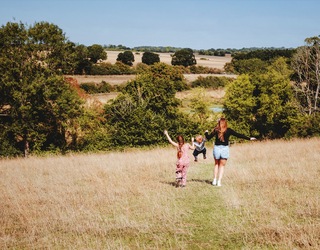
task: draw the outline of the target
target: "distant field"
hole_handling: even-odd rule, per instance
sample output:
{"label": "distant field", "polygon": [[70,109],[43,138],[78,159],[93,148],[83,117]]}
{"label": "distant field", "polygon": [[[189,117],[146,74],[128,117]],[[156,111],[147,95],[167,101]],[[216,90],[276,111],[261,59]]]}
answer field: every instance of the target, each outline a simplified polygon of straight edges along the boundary
{"label": "distant field", "polygon": [[[210,67],[212,68],[223,69],[223,68],[226,63],[231,61],[231,56],[222,57],[214,56],[206,56],[195,53],[195,57],[197,61],[197,65],[200,66]],[[107,51],[107,58],[106,62],[115,63],[119,53],[121,53],[121,51]],[[157,53],[160,57],[160,62],[163,62],[171,65],[171,56],[175,53]],[[135,65],[142,62],[142,58],[143,52],[136,53],[134,52],[135,61],[134,64]]]}
{"label": "distant field", "polygon": [[[73,75],[72,77],[76,79],[79,84],[91,82],[94,83],[100,83],[103,81],[107,82],[112,85],[119,85],[124,84],[128,81],[133,79],[137,76],[133,75],[94,75],[96,76],[88,75]],[[226,63],[231,61],[231,57],[204,56],[195,54],[197,65],[214,68],[222,69]],[[105,104],[107,101],[116,97],[118,93],[113,92],[114,93],[97,94],[89,96],[89,103],[95,100]],[[184,74],[185,79],[189,83],[196,80],[200,76],[206,77],[207,76],[220,76],[231,77],[235,78],[237,75],[205,74]],[[108,59],[105,61],[114,64],[120,51],[107,51]],[[160,61],[171,65],[171,53],[158,53],[160,56]],[[216,91],[208,90],[209,95],[219,96],[219,98],[223,98],[224,91],[222,90]],[[135,58],[134,66],[135,65],[140,62],[143,52],[138,54],[134,54]],[[183,92],[177,94],[177,97],[181,99],[185,95],[190,95],[190,91],[184,95]]]}
{"label": "distant field", "polygon": [[[127,82],[127,81],[135,78],[135,75],[105,75],[103,76],[77,75],[72,77],[76,78],[79,84],[89,82],[101,83],[101,81],[105,81],[113,85],[119,85]],[[231,61],[231,57],[204,56],[195,54],[198,66],[203,66],[213,68],[222,69],[226,63]],[[118,55],[121,51],[107,51],[108,58],[107,58],[106,62],[115,63]],[[158,53],[160,56],[160,61],[171,65],[171,53]],[[191,82],[197,79],[200,75],[200,74],[184,74],[185,78],[186,78],[187,82]],[[138,54],[134,54],[135,58],[134,65],[141,62],[141,58],[143,53],[142,52]],[[212,76],[216,76],[237,77],[233,75],[210,74]],[[203,77],[209,76],[209,74],[201,74]],[[201,58],[205,59],[207,60],[201,60]]]}
{"label": "distant field", "polygon": [[[172,146],[147,150],[129,149],[124,152],[114,152],[95,154],[71,154],[66,156],[36,157],[0,160],[0,249],[191,249],[244,249],[305,249],[316,250],[320,249],[320,138],[285,141],[280,140],[234,144],[230,149],[231,157],[228,161],[221,188],[212,186],[213,159],[211,153],[205,161],[200,157],[198,164],[192,161],[188,173],[187,188],[174,188],[175,150]],[[212,142],[207,142],[208,151],[212,153]],[[188,153],[192,160],[192,150]]]}

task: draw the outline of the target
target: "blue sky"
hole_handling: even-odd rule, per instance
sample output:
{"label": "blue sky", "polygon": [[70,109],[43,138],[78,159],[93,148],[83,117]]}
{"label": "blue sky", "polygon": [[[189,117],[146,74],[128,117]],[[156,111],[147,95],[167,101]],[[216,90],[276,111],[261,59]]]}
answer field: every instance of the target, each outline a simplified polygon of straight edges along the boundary
{"label": "blue sky", "polygon": [[266,47],[280,47],[293,48],[304,45],[304,38],[320,35],[320,1],[316,0],[6,0],[1,2],[0,15],[0,24],[4,25],[8,22],[21,22],[32,26],[35,22],[46,21],[57,25],[62,29],[69,40],[78,44],[90,45],[94,44],[107,45],[122,45],[130,47],[141,46],[167,46],[197,49],[223,48]]}

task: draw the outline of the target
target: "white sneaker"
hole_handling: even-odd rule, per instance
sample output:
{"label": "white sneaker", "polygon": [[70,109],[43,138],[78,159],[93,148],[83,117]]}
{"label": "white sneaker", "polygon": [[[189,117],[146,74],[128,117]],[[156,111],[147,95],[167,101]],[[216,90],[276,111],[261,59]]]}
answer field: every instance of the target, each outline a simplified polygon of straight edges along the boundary
{"label": "white sneaker", "polygon": [[219,188],[221,185],[221,181],[218,180],[217,185]]}
{"label": "white sneaker", "polygon": [[217,184],[217,180],[215,178],[212,183],[212,185],[216,186]]}

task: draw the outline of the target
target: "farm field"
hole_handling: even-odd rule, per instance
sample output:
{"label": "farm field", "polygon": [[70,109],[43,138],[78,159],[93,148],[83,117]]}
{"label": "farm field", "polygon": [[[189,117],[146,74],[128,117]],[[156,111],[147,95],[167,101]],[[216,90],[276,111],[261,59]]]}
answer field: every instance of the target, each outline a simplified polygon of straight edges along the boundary
{"label": "farm field", "polygon": [[[73,78],[77,79],[78,83],[80,84],[89,82],[100,83],[103,81],[110,83],[112,85],[120,85],[126,82],[135,78],[135,75],[107,75],[101,76],[79,75],[74,75]],[[231,62],[231,57],[204,56],[195,54],[198,66],[202,66],[220,69],[222,69],[226,63]],[[104,61],[114,64],[120,51],[107,51],[108,58]],[[171,58],[170,53],[158,53],[160,56],[160,61],[171,65]],[[186,78],[187,82],[191,82],[197,79],[201,75],[199,74],[184,74],[185,78]],[[138,54],[134,54],[135,58],[134,67],[137,63],[141,63],[141,58],[143,53],[142,52]],[[217,76],[236,77],[235,75],[210,74],[212,76]],[[209,74],[201,74],[203,76],[209,76]]]}
{"label": "farm field", "polygon": [[[0,159],[0,249],[7,249],[320,249],[320,184],[320,138],[286,141],[282,140],[241,143],[234,144],[230,149],[231,157],[228,161],[222,187],[211,186],[213,165],[211,153],[205,161],[201,157],[198,163],[191,162],[188,174],[187,188],[174,188],[175,149],[170,146],[151,149],[128,149],[122,152],[113,152],[90,154],[72,154],[63,156],[32,157],[25,159]],[[207,149],[212,153],[212,142],[207,142]],[[191,159],[193,151],[189,151]]]}
{"label": "farm field", "polygon": [[[220,57],[218,56],[212,56],[200,55],[196,53],[195,52],[195,57],[198,66],[210,67],[212,68],[223,69],[224,65],[228,62],[231,62],[231,56]],[[121,51],[106,51],[107,53],[107,60],[104,61],[107,62],[114,64],[115,63],[119,53],[121,53]],[[174,54],[175,53],[157,53],[155,54],[159,54],[160,60],[160,62],[163,62],[171,65],[171,61],[172,57],[170,56]],[[143,52],[139,52],[137,53],[133,52],[135,59],[134,66],[137,64],[142,62],[142,58]]]}

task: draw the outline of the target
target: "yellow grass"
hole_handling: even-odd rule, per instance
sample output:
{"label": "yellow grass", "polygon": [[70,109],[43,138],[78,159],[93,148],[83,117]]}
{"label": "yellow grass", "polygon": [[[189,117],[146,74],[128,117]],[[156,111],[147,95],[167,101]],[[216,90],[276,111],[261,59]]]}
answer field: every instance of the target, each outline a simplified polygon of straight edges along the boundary
{"label": "yellow grass", "polygon": [[[231,56],[220,57],[218,56],[209,56],[199,55],[198,53],[194,53],[195,57],[198,66],[210,67],[211,68],[223,69],[224,65],[228,62],[231,62]],[[106,51],[107,53],[107,58],[106,62],[112,63],[113,64],[115,63],[119,53],[124,52],[122,51]],[[160,62],[166,63],[171,65],[172,55],[175,53],[155,53],[158,54],[160,58]],[[142,57],[144,52],[139,52],[137,53],[133,52],[135,60],[133,64],[134,66],[137,64],[142,62]],[[207,60],[203,60],[204,57]]]}
{"label": "yellow grass", "polygon": [[200,158],[199,164],[192,162],[189,170],[187,187],[183,189],[173,187],[174,173],[175,151],[172,147],[109,153],[73,155],[54,157],[0,160],[0,249],[240,249],[320,249],[320,204],[319,200],[320,188],[320,138],[302,140],[254,142],[233,145],[221,188],[211,186],[213,164],[211,143],[207,143],[209,152],[207,161]]}

